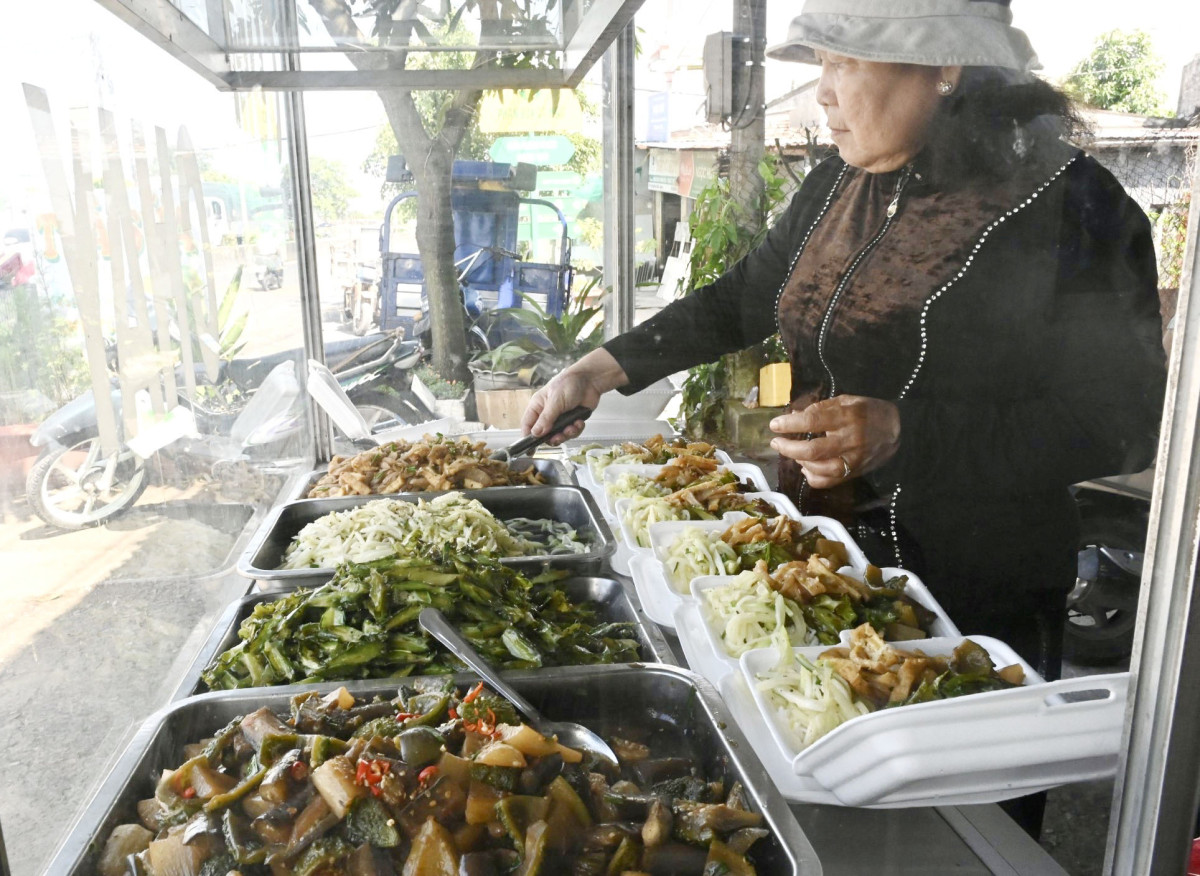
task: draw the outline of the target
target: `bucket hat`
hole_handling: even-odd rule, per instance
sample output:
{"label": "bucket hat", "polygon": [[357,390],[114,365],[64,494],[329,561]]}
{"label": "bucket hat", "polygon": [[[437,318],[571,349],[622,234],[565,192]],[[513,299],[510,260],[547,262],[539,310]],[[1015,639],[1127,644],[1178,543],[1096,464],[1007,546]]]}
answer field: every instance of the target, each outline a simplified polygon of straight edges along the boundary
{"label": "bucket hat", "polygon": [[1007,0],[806,0],[800,15],[791,22],[786,41],[768,48],[766,56],[779,60],[818,63],[813,49],[821,49],[863,60],[937,66],[997,66],[1026,72],[1041,68],[1025,32],[1011,26],[1012,16]]}

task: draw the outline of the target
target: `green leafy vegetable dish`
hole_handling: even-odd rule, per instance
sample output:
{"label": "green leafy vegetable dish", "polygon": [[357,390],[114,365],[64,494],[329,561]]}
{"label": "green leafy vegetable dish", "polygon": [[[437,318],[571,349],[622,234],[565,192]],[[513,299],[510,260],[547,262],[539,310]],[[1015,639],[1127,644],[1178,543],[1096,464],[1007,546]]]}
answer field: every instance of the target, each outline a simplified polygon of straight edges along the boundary
{"label": "green leafy vegetable dish", "polygon": [[602,622],[596,604],[574,604],[558,582],[569,573],[552,569],[530,578],[490,557],[449,553],[439,558],[394,558],[340,567],[330,582],[316,589],[300,589],[277,600],[259,604],[239,628],[239,643],[218,656],[201,676],[212,690],[357,678],[370,678],[455,672],[463,666],[418,628],[417,616],[427,605],[440,609],[491,663],[505,669],[626,662],[640,659],[634,624]]}

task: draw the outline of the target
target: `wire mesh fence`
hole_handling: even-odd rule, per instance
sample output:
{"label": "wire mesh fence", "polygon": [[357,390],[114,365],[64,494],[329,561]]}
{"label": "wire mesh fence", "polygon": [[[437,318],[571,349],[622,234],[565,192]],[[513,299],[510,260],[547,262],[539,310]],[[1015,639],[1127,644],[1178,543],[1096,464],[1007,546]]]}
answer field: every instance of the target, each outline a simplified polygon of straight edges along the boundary
{"label": "wire mesh fence", "polygon": [[1159,275],[1159,288],[1165,327],[1174,313],[1189,236],[1200,234],[1200,228],[1190,229],[1188,221],[1200,142],[1200,130],[1192,128],[1172,131],[1169,136],[1139,141],[1097,143],[1090,151],[1109,169],[1151,220]]}

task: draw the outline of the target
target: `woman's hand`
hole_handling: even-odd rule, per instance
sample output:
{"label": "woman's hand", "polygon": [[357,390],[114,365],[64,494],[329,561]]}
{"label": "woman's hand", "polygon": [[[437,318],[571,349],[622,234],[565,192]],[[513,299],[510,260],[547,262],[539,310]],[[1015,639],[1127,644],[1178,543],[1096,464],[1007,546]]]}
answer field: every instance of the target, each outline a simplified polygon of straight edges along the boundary
{"label": "woman's hand", "polygon": [[[771,446],[782,455],[798,462],[810,485],[819,489],[828,488],[881,467],[893,457],[900,445],[900,420],[898,408],[892,402],[857,396],[839,396],[814,403],[800,411],[781,415],[771,421],[770,428],[781,436],[772,439]],[[810,439],[803,439],[805,432],[817,436]]]}
{"label": "woman's hand", "polygon": [[[550,382],[535,393],[523,414],[521,426],[524,433],[541,436],[546,434],[560,415],[581,404],[594,409],[598,404],[603,393],[628,383],[628,377],[612,355],[606,350],[600,348],[589,353],[554,377]],[[579,419],[559,432],[546,443],[554,446],[577,436],[583,431],[584,421]]]}

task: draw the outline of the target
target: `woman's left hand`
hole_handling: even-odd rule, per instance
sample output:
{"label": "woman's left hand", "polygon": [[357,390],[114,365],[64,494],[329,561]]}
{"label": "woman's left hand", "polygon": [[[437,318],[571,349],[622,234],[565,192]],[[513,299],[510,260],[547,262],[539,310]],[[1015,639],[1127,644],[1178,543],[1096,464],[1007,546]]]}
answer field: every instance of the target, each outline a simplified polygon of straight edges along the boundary
{"label": "woman's left hand", "polygon": [[[800,411],[781,415],[770,421],[771,430],[780,434],[771,441],[771,446],[782,455],[798,462],[810,485],[815,488],[825,489],[881,467],[893,457],[900,445],[900,419],[898,406],[888,401],[858,396],[839,396],[814,403]],[[810,439],[801,438],[806,432],[817,436]]]}

